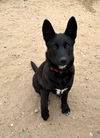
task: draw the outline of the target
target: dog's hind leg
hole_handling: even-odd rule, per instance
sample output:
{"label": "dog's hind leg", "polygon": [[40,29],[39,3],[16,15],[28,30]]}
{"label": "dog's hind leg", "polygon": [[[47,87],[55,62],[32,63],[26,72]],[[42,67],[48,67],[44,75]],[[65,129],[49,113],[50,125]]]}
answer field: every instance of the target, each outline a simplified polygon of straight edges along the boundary
{"label": "dog's hind leg", "polygon": [[46,121],[49,117],[48,103],[49,92],[45,90],[42,90],[42,88],[40,94],[41,92],[41,114],[42,118]]}
{"label": "dog's hind leg", "polygon": [[32,83],[34,88],[36,92],[40,94],[40,86],[37,79],[35,75],[34,74]]}
{"label": "dog's hind leg", "polygon": [[44,120],[47,120],[49,116],[48,103],[49,92],[45,90],[43,90],[43,89],[38,82],[36,77],[34,74],[33,79],[33,86],[36,92],[40,94],[41,98],[41,115]]}

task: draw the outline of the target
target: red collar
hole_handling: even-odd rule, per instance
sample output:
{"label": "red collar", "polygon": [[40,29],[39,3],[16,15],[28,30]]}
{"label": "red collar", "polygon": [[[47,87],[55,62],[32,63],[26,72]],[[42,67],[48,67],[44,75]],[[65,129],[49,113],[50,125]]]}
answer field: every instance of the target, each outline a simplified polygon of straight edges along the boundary
{"label": "red collar", "polygon": [[52,67],[50,69],[54,71],[62,74],[63,72]]}

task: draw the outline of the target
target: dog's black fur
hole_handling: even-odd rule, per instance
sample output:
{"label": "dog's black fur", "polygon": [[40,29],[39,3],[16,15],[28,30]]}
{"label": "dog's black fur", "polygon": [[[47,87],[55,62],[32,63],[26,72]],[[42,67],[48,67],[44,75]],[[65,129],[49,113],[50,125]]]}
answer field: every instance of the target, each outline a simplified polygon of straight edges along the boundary
{"label": "dog's black fur", "polygon": [[[68,22],[67,27],[64,33],[60,34],[56,34],[51,24],[47,19],[45,20],[44,21],[42,29],[43,35],[47,48],[46,56],[46,60],[41,64],[39,68],[31,61],[31,63],[32,67],[35,72],[35,74],[33,77],[33,86],[38,93],[40,94],[41,98],[41,115],[44,120],[47,120],[49,116],[48,104],[48,100],[49,94],[51,91],[55,93],[56,93],[56,89],[58,89],[62,90],[66,88],[68,88],[60,95],[61,99],[61,107],[62,113],[67,114],[70,112],[70,109],[67,102],[68,94],[68,93],[71,88],[73,83],[75,70],[74,67],[74,55],[73,55],[75,39],[77,35],[77,23],[74,17],[71,17]],[[54,68],[54,70],[50,70],[52,69],[50,68]],[[55,71],[56,68],[57,71]]]}

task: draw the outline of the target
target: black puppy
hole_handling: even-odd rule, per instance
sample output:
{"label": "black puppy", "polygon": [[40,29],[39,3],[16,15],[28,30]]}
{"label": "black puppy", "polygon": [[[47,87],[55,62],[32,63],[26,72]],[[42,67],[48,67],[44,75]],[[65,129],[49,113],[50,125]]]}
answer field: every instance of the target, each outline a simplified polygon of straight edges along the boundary
{"label": "black puppy", "polygon": [[48,103],[48,99],[50,91],[51,92],[55,93],[61,97],[61,107],[62,113],[67,114],[69,114],[70,110],[70,109],[67,102],[68,94],[68,93],[72,86],[74,78],[74,71],[75,73],[74,64],[74,55],[73,55],[75,39],[77,35],[77,23],[74,17],[71,17],[68,22],[67,27],[64,33],[56,34],[51,24],[48,20],[44,20],[43,27],[42,26],[43,37],[45,41],[47,48],[46,56],[46,60],[41,64],[39,68],[32,62],[31,63],[32,67],[35,72],[35,74],[33,77],[33,86],[38,93],[40,94],[41,98],[41,115],[44,120],[47,120],[49,116]]}

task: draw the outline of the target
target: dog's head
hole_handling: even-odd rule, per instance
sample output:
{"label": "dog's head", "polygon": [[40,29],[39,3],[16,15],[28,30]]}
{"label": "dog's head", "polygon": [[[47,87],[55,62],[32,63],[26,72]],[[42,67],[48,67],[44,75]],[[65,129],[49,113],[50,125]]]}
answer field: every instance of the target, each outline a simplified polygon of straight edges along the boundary
{"label": "dog's head", "polygon": [[60,69],[65,69],[70,63],[71,62],[74,60],[73,51],[74,47],[75,39],[77,35],[77,23],[74,17],[71,17],[68,22],[67,27],[64,33],[60,33],[60,34],[55,33],[55,32],[51,24],[47,19],[45,20],[44,21],[42,29],[43,33],[43,37],[46,43],[47,47],[47,51],[46,55],[48,60],[55,65]]}

